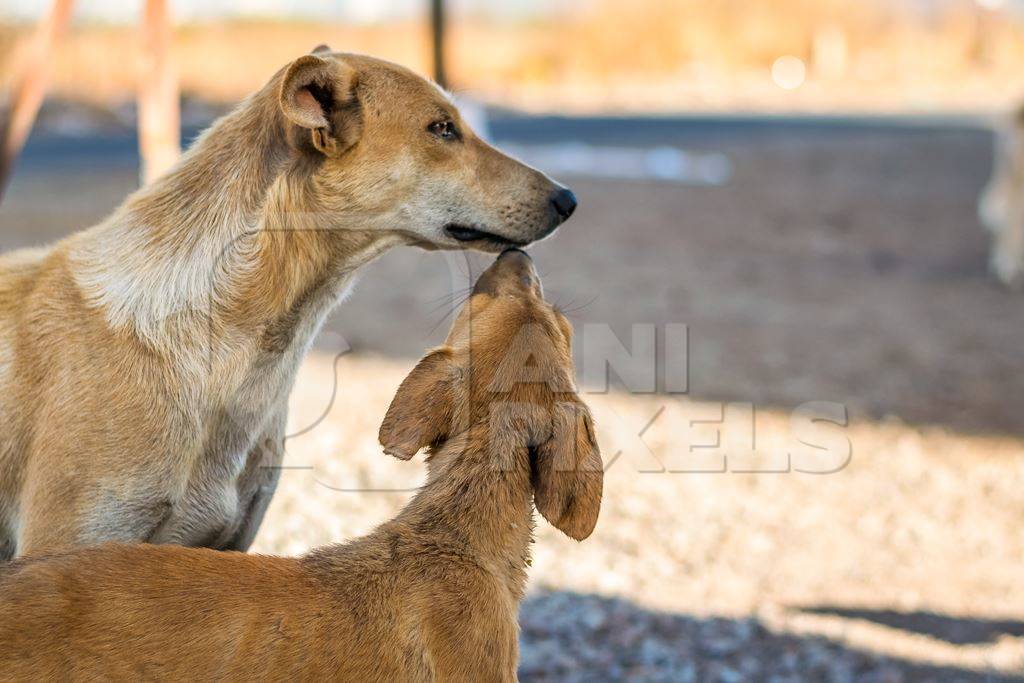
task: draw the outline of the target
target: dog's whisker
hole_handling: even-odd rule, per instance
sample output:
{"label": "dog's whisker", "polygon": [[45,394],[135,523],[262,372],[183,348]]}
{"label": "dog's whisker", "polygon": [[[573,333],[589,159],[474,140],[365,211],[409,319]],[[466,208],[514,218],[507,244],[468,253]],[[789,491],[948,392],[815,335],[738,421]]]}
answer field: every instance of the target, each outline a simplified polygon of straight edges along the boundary
{"label": "dog's whisker", "polygon": [[425,338],[429,337],[447,320],[457,311],[461,308],[464,303],[468,300],[470,295],[466,295],[462,300],[452,306],[430,329],[424,336]]}
{"label": "dog's whisker", "polygon": [[449,301],[456,297],[464,294],[472,290],[472,287],[464,287],[455,289],[432,299],[428,299],[426,303],[431,304],[443,300]]}
{"label": "dog's whisker", "polygon": [[[450,307],[454,305],[457,307],[466,301],[472,293],[471,288],[464,291],[457,291],[440,298],[444,299],[427,311],[427,315],[433,315],[443,308]],[[449,311],[446,315],[451,315]]]}
{"label": "dog's whisker", "polygon": [[597,294],[588,300],[580,304],[577,304],[575,299],[572,299],[565,305],[558,303],[553,304],[553,307],[558,311],[567,317],[573,318],[575,314],[589,307],[598,300]]}
{"label": "dog's whisker", "polygon": [[564,309],[562,313],[572,313],[581,311],[589,307],[597,301],[599,297],[595,295],[588,300],[580,304],[576,304],[574,302]]}

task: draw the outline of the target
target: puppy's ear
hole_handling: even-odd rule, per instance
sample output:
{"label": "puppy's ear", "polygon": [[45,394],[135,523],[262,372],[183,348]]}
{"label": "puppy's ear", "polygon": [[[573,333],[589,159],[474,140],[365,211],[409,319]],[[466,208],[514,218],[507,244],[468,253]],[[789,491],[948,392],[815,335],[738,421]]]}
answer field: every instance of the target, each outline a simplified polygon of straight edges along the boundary
{"label": "puppy's ear", "polygon": [[336,155],[348,149],[358,140],[362,126],[361,110],[356,96],[357,72],[350,66],[323,53],[302,56],[289,65],[282,80],[279,99],[282,112],[290,122],[301,128],[299,141],[310,145],[317,151],[325,155]]}
{"label": "puppy's ear", "polygon": [[330,47],[326,44],[320,44],[311,50],[311,54],[316,54],[331,53],[332,51]]}
{"label": "puppy's ear", "polygon": [[386,453],[404,460],[409,459],[420,450],[446,438],[453,422],[455,380],[458,372],[451,360],[451,351],[446,347],[432,352],[423,358],[401,384],[387,412],[379,431],[379,440]]}
{"label": "puppy's ear", "polygon": [[597,523],[603,488],[603,464],[596,440],[591,416],[586,406],[580,403],[563,403],[556,406],[552,419],[552,427],[549,439],[535,448],[535,461],[532,470],[535,503],[537,508],[550,523],[571,538],[582,540],[589,536]]}

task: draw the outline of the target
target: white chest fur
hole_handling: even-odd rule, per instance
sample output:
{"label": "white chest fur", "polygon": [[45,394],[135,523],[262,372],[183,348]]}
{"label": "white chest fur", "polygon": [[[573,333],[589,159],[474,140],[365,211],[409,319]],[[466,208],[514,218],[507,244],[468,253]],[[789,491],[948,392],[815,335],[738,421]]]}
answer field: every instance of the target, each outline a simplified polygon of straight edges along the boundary
{"label": "white chest fur", "polygon": [[[353,277],[347,274],[323,285],[307,299],[295,317],[295,328],[290,331],[288,343],[282,347],[269,349],[257,340],[249,340],[244,356],[246,362],[239,362],[240,349],[236,347],[230,373],[226,367],[208,368],[212,374],[231,378],[211,391],[203,425],[204,441],[185,480],[177,482],[170,517],[152,540],[162,542],[217,544],[210,539],[223,539],[237,529],[257,492],[263,468],[268,466],[266,449],[282,444],[288,399],[298,368],[331,308],[351,291]],[[214,357],[229,357],[225,349],[217,349]],[[281,452],[271,452],[269,458],[280,458]]]}

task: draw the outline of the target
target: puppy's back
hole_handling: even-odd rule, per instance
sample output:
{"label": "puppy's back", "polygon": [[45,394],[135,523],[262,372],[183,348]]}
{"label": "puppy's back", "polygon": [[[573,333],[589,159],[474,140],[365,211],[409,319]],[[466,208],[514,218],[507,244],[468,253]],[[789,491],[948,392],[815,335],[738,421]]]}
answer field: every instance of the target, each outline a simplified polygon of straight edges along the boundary
{"label": "puppy's back", "polygon": [[[0,666],[4,679],[23,680],[95,679],[136,680],[140,678],[206,679],[212,676],[234,678],[253,671],[265,671],[268,677],[298,675],[317,657],[309,642],[317,604],[315,583],[306,578],[295,560],[161,546],[132,546],[108,544],[61,555],[20,559],[0,568]],[[287,654],[311,652],[309,663]]]}
{"label": "puppy's back", "polygon": [[19,559],[0,568],[0,680],[310,680],[383,681],[428,679],[430,663],[423,659],[412,618],[417,612],[392,584],[398,577],[379,556],[377,572],[358,542],[350,553],[342,552],[328,562],[169,546],[105,544],[56,555]]}

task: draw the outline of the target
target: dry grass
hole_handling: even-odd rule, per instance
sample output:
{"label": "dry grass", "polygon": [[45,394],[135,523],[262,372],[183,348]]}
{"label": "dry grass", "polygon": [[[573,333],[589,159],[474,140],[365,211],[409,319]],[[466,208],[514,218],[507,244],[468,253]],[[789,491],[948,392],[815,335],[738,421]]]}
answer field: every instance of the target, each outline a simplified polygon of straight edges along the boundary
{"label": "dry grass", "polygon": [[[576,11],[542,21],[497,23],[472,17],[456,18],[451,29],[451,73],[456,86],[498,102],[535,109],[616,109],[620,110],[731,109],[977,110],[999,108],[1024,91],[1024,34],[1019,20],[978,12],[973,2],[955,1],[938,4],[928,16],[911,15],[892,3],[831,0],[716,0],[636,0],[627,12],[610,0],[580,2]],[[180,27],[174,42],[183,91],[190,96],[221,102],[235,101],[258,86],[283,63],[325,41],[338,49],[371,53],[403,63],[423,72],[430,70],[426,25],[415,22],[376,26],[347,26],[301,23],[237,22]],[[137,43],[130,27],[78,26],[58,54],[53,83],[58,95],[110,105],[133,97]],[[769,68],[780,55],[794,55],[806,61],[810,73],[804,86],[790,93],[773,84]],[[0,73],[9,77],[17,61],[17,45],[26,33],[24,26],[0,29]]]}

